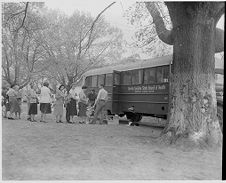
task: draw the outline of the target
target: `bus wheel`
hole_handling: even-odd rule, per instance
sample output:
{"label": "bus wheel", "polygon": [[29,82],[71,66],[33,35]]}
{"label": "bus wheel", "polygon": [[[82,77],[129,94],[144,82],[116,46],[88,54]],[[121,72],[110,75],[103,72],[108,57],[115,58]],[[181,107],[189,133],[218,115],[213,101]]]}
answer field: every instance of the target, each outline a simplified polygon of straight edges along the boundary
{"label": "bus wheel", "polygon": [[222,106],[217,106],[217,115],[219,122],[222,133],[223,133],[223,110]]}

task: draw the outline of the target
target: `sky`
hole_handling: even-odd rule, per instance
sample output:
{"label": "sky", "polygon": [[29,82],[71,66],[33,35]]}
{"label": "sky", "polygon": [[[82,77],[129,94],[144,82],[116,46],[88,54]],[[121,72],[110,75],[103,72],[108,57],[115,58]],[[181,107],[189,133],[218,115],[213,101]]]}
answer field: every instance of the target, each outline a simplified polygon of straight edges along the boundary
{"label": "sky", "polygon": [[[81,11],[88,12],[94,17],[95,17],[105,8],[115,0],[63,0],[65,1],[59,0],[46,0],[45,3],[48,8],[53,9],[57,9],[67,14],[68,15],[72,15],[75,10],[79,10]],[[131,37],[134,35],[135,30],[133,26],[129,23],[123,15],[128,8],[140,0],[116,0],[116,3],[108,9],[103,13],[107,22],[108,22],[113,26],[115,26],[121,29],[124,35],[124,39],[129,43],[133,42]],[[224,29],[224,17],[222,17],[219,21],[217,25],[217,27]],[[141,55],[142,55],[141,51],[140,50],[139,52],[137,48],[130,48],[130,52],[132,53],[137,52]]]}
{"label": "sky", "polygon": [[[49,8],[54,9],[58,9],[64,12],[68,15],[70,15],[76,10],[84,11],[86,12],[90,12],[92,16],[96,17],[103,9],[113,2],[115,1],[113,0],[63,0],[65,1],[59,0],[48,0],[44,2],[46,2],[46,6]],[[116,3],[112,6],[106,11],[105,10],[104,15],[107,21],[113,25],[123,29],[124,31],[133,29],[134,28],[130,25],[129,25],[125,18],[123,16],[124,12],[132,5],[138,1],[136,0],[116,0]],[[224,29],[224,17],[223,19],[222,17],[218,23],[217,27]]]}

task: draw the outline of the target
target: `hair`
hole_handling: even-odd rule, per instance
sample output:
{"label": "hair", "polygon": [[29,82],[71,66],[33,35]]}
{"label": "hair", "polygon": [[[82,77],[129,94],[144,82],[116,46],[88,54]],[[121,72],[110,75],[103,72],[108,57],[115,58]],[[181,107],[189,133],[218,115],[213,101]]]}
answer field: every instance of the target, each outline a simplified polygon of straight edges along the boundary
{"label": "hair", "polygon": [[60,91],[63,86],[64,88],[64,85],[60,85],[58,88]]}
{"label": "hair", "polygon": [[82,86],[82,89],[87,89],[87,86]]}
{"label": "hair", "polygon": [[44,86],[48,87],[49,85],[49,84],[46,80],[43,84],[43,86]]}
{"label": "hair", "polygon": [[104,87],[105,85],[104,84],[100,84],[100,86]]}

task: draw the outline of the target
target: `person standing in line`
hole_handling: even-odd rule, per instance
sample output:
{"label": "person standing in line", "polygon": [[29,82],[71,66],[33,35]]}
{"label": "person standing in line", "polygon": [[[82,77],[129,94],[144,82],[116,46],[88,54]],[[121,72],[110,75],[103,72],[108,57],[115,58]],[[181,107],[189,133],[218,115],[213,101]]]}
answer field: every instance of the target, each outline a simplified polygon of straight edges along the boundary
{"label": "person standing in line", "polygon": [[16,96],[18,104],[18,108],[16,112],[16,117],[18,113],[18,118],[21,119],[21,112],[22,98],[22,92],[19,88],[19,85],[16,89],[17,93],[17,98]]}
{"label": "person standing in line", "polygon": [[91,124],[95,124],[97,120],[98,115],[100,115],[100,122],[98,123],[102,124],[103,122],[103,120],[105,116],[105,107],[108,100],[108,92],[104,89],[104,85],[102,83],[99,87],[100,89],[99,91],[93,107],[97,107],[95,109],[93,121],[92,119]]}
{"label": "person standing in line", "polygon": [[8,118],[9,119],[14,120],[15,118],[15,113],[17,112],[18,108],[18,102],[16,96],[17,98],[17,91],[16,93],[17,85],[12,84],[10,88],[9,89],[6,94],[9,96],[9,102],[10,110],[10,114]]}
{"label": "person standing in line", "polygon": [[7,112],[10,110],[9,105],[9,100],[8,102],[9,98],[7,94],[6,94],[9,88],[7,87],[2,87],[2,109],[4,109],[3,112],[3,118],[7,118]]}
{"label": "person standing in line", "polygon": [[96,94],[94,89],[93,88],[89,94],[88,93],[89,105],[92,107],[93,106],[97,97],[97,94]]}
{"label": "person standing in line", "polygon": [[67,123],[76,123],[74,122],[74,118],[77,114],[77,105],[76,101],[77,99],[76,86],[74,82],[72,85],[72,87],[69,92],[69,96],[68,97],[70,98],[70,102],[68,104],[68,108],[70,119],[71,120]]}
{"label": "person standing in line", "polygon": [[31,89],[32,91],[34,86],[33,83],[30,83],[30,87],[26,92],[25,97],[26,95],[27,105],[27,110],[28,108],[27,113],[28,115],[27,120],[30,121],[31,119],[31,117],[29,113],[30,107],[30,103],[31,93]]}
{"label": "person standing in line", "polygon": [[64,94],[64,89],[65,89],[64,85],[60,85],[59,88],[56,89],[56,93],[55,98],[56,100],[54,104],[54,113],[56,117],[56,123],[63,123],[62,121],[63,111],[64,99],[66,96],[65,92]]}
{"label": "person standing in line", "polygon": [[78,122],[80,123],[87,123],[87,117],[86,113],[88,101],[88,99],[86,95],[87,87],[85,86],[83,86],[82,89],[79,94],[79,101],[78,106],[79,110],[78,115],[80,117],[81,121]]}
{"label": "person standing in line", "polygon": [[48,123],[46,121],[46,114],[50,114],[51,112],[51,95],[52,95],[50,90],[49,87],[49,83],[45,81],[43,84],[43,87],[41,88],[40,99],[40,104],[41,118],[40,122]]}
{"label": "person standing in line", "polygon": [[29,95],[29,109],[28,114],[30,117],[30,121],[32,122],[36,122],[35,117],[36,114],[37,116],[37,104],[38,102],[37,95],[34,89],[32,88],[34,87],[32,87],[29,92],[30,92]]}

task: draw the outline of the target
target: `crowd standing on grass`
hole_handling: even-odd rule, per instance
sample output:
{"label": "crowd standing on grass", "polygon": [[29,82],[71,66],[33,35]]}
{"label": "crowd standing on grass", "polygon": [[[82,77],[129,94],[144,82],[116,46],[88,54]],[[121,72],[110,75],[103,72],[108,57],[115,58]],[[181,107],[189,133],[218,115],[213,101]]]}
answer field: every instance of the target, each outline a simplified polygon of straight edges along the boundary
{"label": "crowd standing on grass", "polygon": [[[26,95],[28,111],[27,112],[28,116],[27,120],[31,122],[37,122],[36,116],[38,113],[38,104],[40,104],[40,108],[41,116],[40,122],[47,123],[46,115],[53,113],[54,114],[56,123],[63,123],[63,108],[66,107],[66,122],[71,124],[75,123],[88,124],[102,124],[105,119],[106,114],[105,107],[108,100],[108,92],[104,89],[104,85],[100,85],[98,94],[96,94],[94,89],[88,94],[89,89],[84,85],[79,93],[76,89],[76,85],[74,82],[71,86],[71,88],[68,93],[64,85],[60,85],[55,92],[55,97],[53,105],[53,109],[51,106],[54,94],[53,95],[53,90],[49,87],[49,83],[46,81],[42,84],[40,95],[35,91],[33,83],[30,83],[30,88],[27,90]],[[21,115],[22,92],[19,90],[19,86],[15,84],[8,87],[7,86],[2,88],[2,99],[3,117],[11,120],[20,119]]]}

